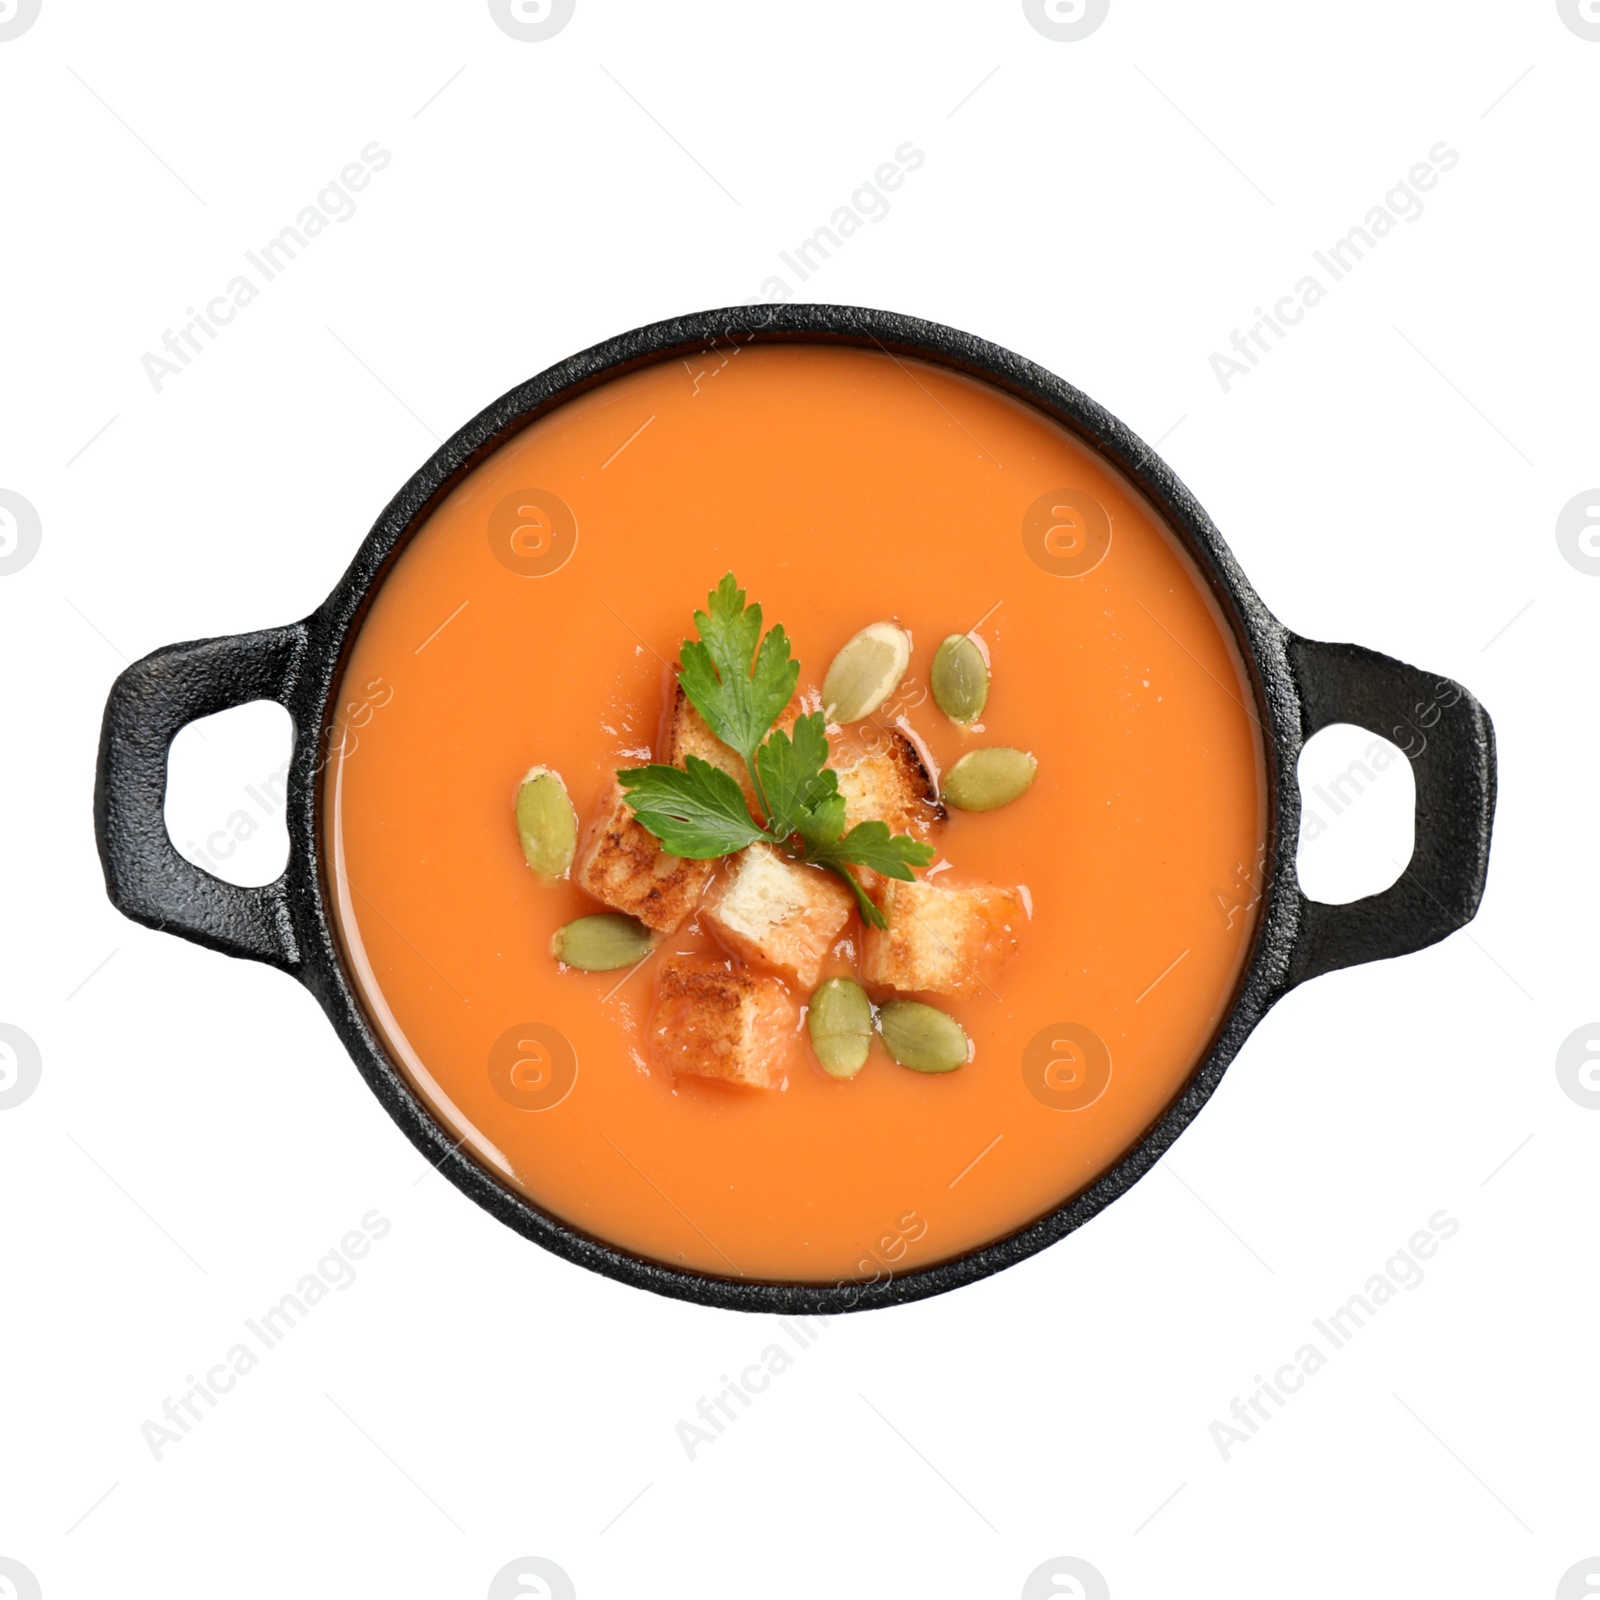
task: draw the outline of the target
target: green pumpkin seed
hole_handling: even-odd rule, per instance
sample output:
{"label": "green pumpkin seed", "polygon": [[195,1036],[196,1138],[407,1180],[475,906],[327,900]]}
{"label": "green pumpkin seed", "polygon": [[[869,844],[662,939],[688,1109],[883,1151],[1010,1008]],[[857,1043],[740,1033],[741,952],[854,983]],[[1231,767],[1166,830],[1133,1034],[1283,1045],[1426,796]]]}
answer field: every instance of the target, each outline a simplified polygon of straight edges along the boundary
{"label": "green pumpkin seed", "polygon": [[978,645],[968,635],[952,635],[945,639],[934,656],[930,672],[930,688],[936,704],[951,720],[961,724],[971,724],[980,716],[986,703],[989,687],[988,666]]}
{"label": "green pumpkin seed", "polygon": [[860,985],[847,978],[832,978],[823,983],[810,997],[807,1016],[807,1026],[813,1050],[823,1068],[831,1077],[851,1080],[866,1062],[872,1037],[872,1010],[869,998]]}
{"label": "green pumpkin seed", "polygon": [[654,946],[650,930],[634,918],[620,913],[601,913],[580,918],[559,929],[551,940],[551,953],[561,963],[584,971],[604,972],[634,965],[643,960]]}
{"label": "green pumpkin seed", "polygon": [[836,654],[823,684],[823,710],[829,720],[842,725],[852,723],[874,712],[899,687],[910,661],[910,639],[904,630],[888,622],[877,622],[861,630]]}
{"label": "green pumpkin seed", "polygon": [[1007,747],[988,747],[970,752],[958,761],[944,778],[941,797],[947,805],[963,811],[984,812],[995,810],[1016,800],[1031,786],[1037,771],[1037,761],[1029,752]]}
{"label": "green pumpkin seed", "polygon": [[577,818],[560,774],[550,769],[538,765],[529,771],[518,791],[515,806],[516,825],[524,856],[530,868],[548,881],[556,881],[566,877],[575,856],[578,828]]}
{"label": "green pumpkin seed", "polygon": [[895,1061],[913,1070],[926,1073],[946,1073],[965,1065],[970,1057],[970,1043],[964,1031],[953,1018],[931,1006],[919,1002],[898,1000],[885,1003],[880,1011],[880,1028],[885,1046]]}

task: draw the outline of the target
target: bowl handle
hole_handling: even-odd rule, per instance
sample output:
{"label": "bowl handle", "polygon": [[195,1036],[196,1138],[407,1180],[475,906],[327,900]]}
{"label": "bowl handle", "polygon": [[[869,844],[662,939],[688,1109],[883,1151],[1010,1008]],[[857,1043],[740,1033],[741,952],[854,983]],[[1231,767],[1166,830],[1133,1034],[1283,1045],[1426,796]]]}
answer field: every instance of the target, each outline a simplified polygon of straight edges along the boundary
{"label": "bowl handle", "polygon": [[1291,985],[1345,966],[1403,955],[1429,946],[1468,923],[1477,911],[1484,889],[1496,792],[1495,740],[1491,720],[1479,702],[1459,684],[1356,645],[1324,643],[1291,636],[1287,648],[1302,707],[1302,741],[1334,723],[1353,723],[1390,739],[1408,756],[1415,780],[1416,812],[1414,853],[1401,877],[1385,891],[1339,906],[1301,899],[1300,932],[1290,964]]}
{"label": "bowl handle", "polygon": [[263,887],[236,887],[189,863],[174,847],[164,821],[168,752],[179,729],[196,719],[259,699],[273,700],[291,710],[289,698],[308,636],[304,624],[260,632],[169,646],[138,661],[123,672],[112,687],[103,720],[95,787],[96,836],[110,899],[130,919],[232,955],[260,960],[292,972],[299,968],[300,954],[290,915],[287,873]]}

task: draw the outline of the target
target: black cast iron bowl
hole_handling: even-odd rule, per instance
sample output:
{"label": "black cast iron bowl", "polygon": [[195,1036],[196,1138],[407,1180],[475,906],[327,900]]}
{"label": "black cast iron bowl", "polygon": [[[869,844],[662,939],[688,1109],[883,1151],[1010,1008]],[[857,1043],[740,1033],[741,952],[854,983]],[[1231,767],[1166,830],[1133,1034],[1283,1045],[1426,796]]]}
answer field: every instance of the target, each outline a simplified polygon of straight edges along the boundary
{"label": "black cast iron bowl", "polygon": [[[113,685],[104,717],[94,798],[97,837],[110,899],[129,918],[234,956],[264,961],[300,979],[318,999],[373,1093],[426,1158],[467,1195],[514,1230],[563,1257],[627,1283],[697,1303],[753,1311],[829,1313],[909,1302],[972,1282],[1026,1258],[1079,1227],[1148,1172],[1204,1105],[1251,1031],[1276,1001],[1301,982],[1340,967],[1403,955],[1439,941],[1474,916],[1485,884],[1495,793],[1495,746],[1489,715],[1460,685],[1359,646],[1306,641],[1282,626],[1259,599],[1210,519],[1168,466],[1119,421],[1062,379],[1009,351],[944,326],[878,310],[828,305],[783,305],[710,311],[641,328],[571,357],[505,394],[444,443],[386,507],[331,596],[303,622],[253,633],[170,646],[129,667]],[[976,377],[1032,405],[1094,449],[1151,501],[1209,582],[1247,661],[1265,741],[1270,806],[1254,945],[1226,1016],[1183,1089],[1142,1139],[1094,1183],[1017,1232],[938,1264],[865,1283],[816,1284],[733,1279],[677,1269],[620,1251],[534,1206],[460,1151],[398,1071],[364,1012],[334,933],[324,873],[318,775],[328,759],[340,671],[372,595],[413,532],[452,486],[507,439],[573,395],[648,363],[748,342],[829,343],[918,358]],[[287,797],[290,856],[284,875],[265,887],[239,888],[215,878],[176,853],[163,822],[168,747],[189,721],[260,698],[287,708],[297,732]],[[1325,725],[1349,721],[1392,739],[1410,758],[1416,793],[1415,852],[1403,876],[1386,891],[1339,907],[1308,901],[1295,875],[1300,806],[1295,767],[1305,741]]]}

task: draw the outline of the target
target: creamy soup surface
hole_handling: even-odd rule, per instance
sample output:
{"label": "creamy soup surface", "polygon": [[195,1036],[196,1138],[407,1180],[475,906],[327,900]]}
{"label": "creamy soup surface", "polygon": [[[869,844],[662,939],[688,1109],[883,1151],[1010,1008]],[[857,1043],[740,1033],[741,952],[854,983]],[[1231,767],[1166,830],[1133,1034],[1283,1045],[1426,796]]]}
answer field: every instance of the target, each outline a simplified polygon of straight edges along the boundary
{"label": "creamy soup surface", "polygon": [[[322,804],[331,896],[349,971],[394,1060],[461,1148],[544,1210],[613,1245],[663,1263],[729,1277],[826,1282],[880,1278],[952,1256],[1021,1227],[1095,1180],[1160,1116],[1195,1068],[1228,1008],[1251,944],[1267,800],[1262,745],[1246,671],[1216,603],[1177,541],[1124,479],[1047,418],[980,382],[882,353],[819,346],[732,346],[611,380],[561,406],[497,450],[434,510],[379,587],[346,662]],[[1020,886],[1031,909],[1016,955],[973,997],[937,1000],[971,1036],[973,1060],[939,1077],[905,1070],[877,1046],[854,1081],[834,1081],[813,1061],[803,1028],[786,1041],[781,1088],[740,1089],[671,1074],[652,1058],[647,1035],[660,954],[719,951],[692,920],[633,973],[562,970],[549,954],[555,929],[600,907],[570,883],[544,884],[524,863],[512,817],[519,782],[536,763],[558,770],[586,821],[615,771],[658,755],[669,674],[707,592],[727,570],[790,636],[803,689],[816,689],[838,649],[867,622],[896,621],[914,640],[908,679],[873,721],[914,731],[940,771],[985,743],[1031,750],[1039,776],[1020,801],[988,815],[953,813],[927,835],[940,851],[935,881]],[[973,631],[991,658],[992,688],[978,727],[964,731],[942,716],[926,690],[933,652],[947,635]]]}

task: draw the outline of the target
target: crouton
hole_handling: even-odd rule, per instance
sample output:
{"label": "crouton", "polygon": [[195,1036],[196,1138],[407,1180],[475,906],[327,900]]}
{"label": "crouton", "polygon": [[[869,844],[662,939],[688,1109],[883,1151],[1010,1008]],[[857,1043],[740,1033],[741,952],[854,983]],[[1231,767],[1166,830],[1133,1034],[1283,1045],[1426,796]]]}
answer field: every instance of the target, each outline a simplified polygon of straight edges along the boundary
{"label": "crouton", "polygon": [[586,833],[572,875],[577,886],[607,906],[634,916],[659,935],[675,932],[695,908],[714,868],[712,862],[683,859],[666,853],[656,838],[636,820],[620,786],[613,782]]}
{"label": "crouton", "polygon": [[901,730],[893,728],[874,750],[844,744],[837,750],[832,761],[846,805],[846,828],[867,820],[880,819],[889,824],[891,833],[919,835],[930,823],[944,820],[945,813],[929,770],[915,743]]}
{"label": "crouton", "polygon": [[883,879],[876,898],[889,926],[883,931],[868,927],[863,940],[862,976],[867,983],[886,985],[905,992],[922,991],[946,995],[971,995],[984,987],[988,976],[1017,949],[1017,933],[1025,919],[1025,904],[1019,890],[985,885],[967,888]]}
{"label": "crouton", "polygon": [[[685,767],[687,755],[694,755],[727,773],[738,782],[748,804],[755,810],[755,794],[745,762],[735,750],[717,739],[689,699],[681,684],[676,684],[667,723],[663,760],[666,764]],[[799,700],[796,696],[778,717],[775,726],[790,732],[799,713]]]}
{"label": "crouton", "polygon": [[712,960],[670,956],[661,962],[650,1034],[655,1057],[672,1072],[763,1089],[778,1087],[789,1040],[798,1026],[798,1013],[790,994],[778,979]]}
{"label": "crouton", "polygon": [[768,847],[757,844],[736,855],[705,898],[702,922],[733,955],[781,973],[809,991],[817,982],[823,960],[849,920],[854,904],[852,894],[836,877],[820,869],[791,862]]}

